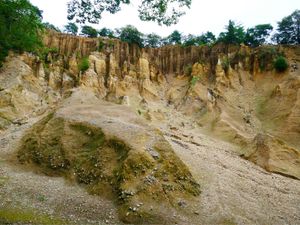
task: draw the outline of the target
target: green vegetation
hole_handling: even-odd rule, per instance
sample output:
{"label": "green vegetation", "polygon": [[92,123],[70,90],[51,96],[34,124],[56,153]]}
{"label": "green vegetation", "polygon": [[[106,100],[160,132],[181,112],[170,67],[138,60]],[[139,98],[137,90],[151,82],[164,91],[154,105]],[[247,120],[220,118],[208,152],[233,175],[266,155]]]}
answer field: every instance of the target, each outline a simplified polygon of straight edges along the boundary
{"label": "green vegetation", "polygon": [[17,52],[21,52],[25,51],[30,52],[34,52],[42,46],[41,35],[41,31],[43,28],[41,21],[42,20],[41,11],[30,3],[28,0],[20,0],[16,1],[6,0],[1,0],[0,3],[0,68],[3,61],[8,54],[8,50],[12,50]]}
{"label": "green vegetation", "polygon": [[230,20],[229,19],[228,25],[224,28],[226,28],[226,32],[224,32],[220,33],[218,40],[218,42],[221,42],[227,44],[240,44],[244,42],[245,35],[244,28],[240,25],[236,25],[234,21]]}
{"label": "green vegetation", "polygon": [[52,24],[48,23],[50,22],[47,22],[43,23],[44,28],[50,30],[56,31],[57,32],[61,32],[61,30],[57,27]]}
{"label": "green vegetation", "polygon": [[199,36],[192,35],[190,34],[184,37],[183,40],[183,46],[187,47],[190,46],[197,46],[206,45],[210,45],[215,43],[216,39],[215,35],[211,32],[207,32]]}
{"label": "green vegetation", "polygon": [[226,74],[228,73],[230,66],[230,61],[228,57],[226,57],[222,60],[222,64],[221,64],[223,69]]}
{"label": "green vegetation", "polygon": [[289,66],[286,58],[282,56],[280,56],[275,60],[274,64],[274,68],[275,68],[277,72],[283,72],[287,70],[288,66]]}
{"label": "green vegetation", "polygon": [[114,38],[115,36],[114,31],[108,28],[104,28],[106,27],[103,28],[98,32],[99,36],[103,37]]}
{"label": "green vegetation", "polygon": [[75,35],[78,33],[78,26],[74,23],[70,22],[63,28],[65,28],[65,32]]}
{"label": "green vegetation", "polygon": [[143,37],[142,39],[143,34],[137,30],[134,26],[128,25],[127,26],[122,28],[119,30],[118,31],[120,40],[131,44],[136,44],[141,47],[143,47]]}
{"label": "green vegetation", "polygon": [[24,211],[16,208],[11,208],[7,209],[0,209],[0,224],[26,224],[47,225],[58,225],[69,224],[68,222],[61,219],[53,218],[47,215],[37,214],[36,212],[29,210]]}
{"label": "green vegetation", "polygon": [[194,87],[199,80],[200,78],[197,76],[193,76],[190,82],[191,87]]}
{"label": "green vegetation", "polygon": [[42,59],[44,63],[49,63],[48,58],[49,54],[54,55],[59,53],[57,52],[59,52],[57,48],[51,48],[43,47],[45,48],[41,48],[37,53],[41,59],[41,61]]}
{"label": "green vegetation", "polygon": [[89,61],[87,57],[83,57],[85,58],[82,58],[78,65],[79,72],[80,71],[83,73],[88,70],[90,66]]}
{"label": "green vegetation", "polygon": [[161,46],[162,44],[162,38],[158,35],[154,33],[153,33],[146,35],[144,38],[144,45],[145,47],[156,48]]}
{"label": "green vegetation", "polygon": [[5,184],[9,179],[10,178],[6,177],[0,176],[0,187],[4,186]]}
{"label": "green vegetation", "polygon": [[[32,127],[21,140],[21,144],[18,150],[18,158],[21,163],[29,163],[46,174],[51,175],[61,175],[67,178],[78,182],[85,186],[90,193],[104,196],[112,199],[118,203],[120,218],[125,220],[128,207],[133,205],[136,200],[148,203],[152,201],[157,202],[169,200],[171,205],[177,205],[178,198],[173,196],[182,196],[188,198],[200,195],[200,186],[196,183],[188,169],[176,155],[171,146],[162,136],[157,138],[149,150],[132,149],[127,142],[112,136],[106,136],[100,128],[84,122],[69,121],[56,117],[50,114]],[[148,138],[147,133],[138,133],[137,140],[145,140]],[[142,209],[128,222],[132,223],[133,220],[140,220],[139,214],[143,213]],[[40,201],[45,201],[44,196],[40,196]],[[153,213],[146,209],[146,212]],[[150,155],[148,151],[152,152]]]}
{"label": "green vegetation", "polygon": [[[156,21],[159,25],[164,24],[169,26],[178,22],[178,18],[185,14],[184,11],[191,6],[191,0],[151,0],[153,1],[146,0],[142,0],[140,4],[138,9],[139,17],[142,21]],[[117,12],[121,9],[121,4],[130,4],[131,0],[99,0],[95,1],[89,0],[71,0],[68,4],[68,20],[74,20],[78,23],[83,23],[87,22],[91,23],[98,24],[103,12],[108,12],[113,14]],[[180,8],[174,6],[173,2],[180,4]]]}
{"label": "green vegetation", "polygon": [[247,31],[245,37],[245,41],[244,39],[245,44],[250,46],[255,47],[262,45],[265,43],[267,38],[270,34],[273,29],[273,27],[269,24],[259,24],[261,25],[256,25],[255,27],[247,29]]}
{"label": "green vegetation", "polygon": [[262,47],[264,48],[259,48],[258,51],[257,56],[258,54],[258,59],[259,67],[261,71],[269,70],[273,68],[273,65],[271,63],[273,62],[274,58],[278,56],[279,54],[275,48],[273,47]]}
{"label": "green vegetation", "polygon": [[288,16],[283,18],[278,24],[277,33],[273,36],[273,40],[277,42],[279,44],[300,44],[300,10],[295,10],[292,14]]}
{"label": "green vegetation", "polygon": [[181,44],[182,42],[182,34],[178,31],[176,30],[172,32],[167,38],[167,44]]}
{"label": "green vegetation", "polygon": [[98,45],[99,43],[98,48],[99,53],[100,52],[104,49],[105,45],[105,44],[102,39],[99,39]]}
{"label": "green vegetation", "polygon": [[81,34],[87,37],[91,38],[95,38],[99,35],[98,34],[97,30],[90,26],[85,26],[87,25],[83,26],[81,30]]}
{"label": "green vegetation", "polygon": [[184,74],[187,76],[191,76],[192,72],[192,66],[193,65],[189,64],[185,66],[184,69]]}

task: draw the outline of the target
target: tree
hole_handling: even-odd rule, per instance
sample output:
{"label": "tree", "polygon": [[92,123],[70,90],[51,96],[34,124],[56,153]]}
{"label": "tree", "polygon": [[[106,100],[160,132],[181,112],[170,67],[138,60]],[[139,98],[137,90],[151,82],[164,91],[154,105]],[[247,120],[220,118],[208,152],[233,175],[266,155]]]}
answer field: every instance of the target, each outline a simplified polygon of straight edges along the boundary
{"label": "tree", "polygon": [[75,35],[78,33],[78,26],[74,23],[70,22],[63,28],[65,28],[65,32]]}
{"label": "tree", "polygon": [[186,36],[183,38],[183,44],[185,47],[192,46],[197,46],[198,44],[198,37],[194,35],[190,34]]}
{"label": "tree", "polygon": [[114,38],[115,37],[114,32],[114,31],[108,28],[103,28],[97,33],[102,37]]}
{"label": "tree", "polygon": [[[141,3],[138,8],[139,18],[143,21],[156,21],[159,25],[163,24],[168,26],[174,24],[178,23],[178,18],[185,14],[186,9],[190,8],[192,0],[141,0]],[[102,13],[106,11],[113,14],[121,10],[121,4],[130,4],[130,0],[71,0],[68,4],[68,20],[75,20],[79,23],[85,23],[86,21],[90,23],[99,23],[100,18],[101,20]]]}
{"label": "tree", "polygon": [[295,10],[292,14],[288,16],[283,18],[278,24],[277,33],[273,36],[273,40],[274,40],[279,44],[300,44],[300,10]]}
{"label": "tree", "polygon": [[227,44],[239,44],[243,43],[245,36],[244,28],[242,26],[238,25],[236,25],[234,21],[230,20],[227,26],[225,27],[227,31],[225,32],[220,33],[218,40],[220,42]]}
{"label": "tree", "polygon": [[168,43],[171,44],[181,44],[182,38],[182,36],[180,32],[176,30],[174,31],[169,35],[167,39],[168,39]]}
{"label": "tree", "polygon": [[81,34],[88,37],[92,38],[96,38],[98,35],[98,34],[97,30],[90,26],[83,26],[81,30]]}
{"label": "tree", "polygon": [[0,64],[4,59],[7,55],[9,50],[13,50],[19,52],[27,51],[30,52],[36,51],[38,48],[42,46],[41,35],[41,31],[43,27],[41,20],[42,20],[42,16],[41,12],[38,8],[34,6],[27,0],[20,0],[16,1],[8,0],[1,0],[0,3]]}
{"label": "tree", "polygon": [[53,30],[57,32],[61,32],[61,30],[59,28],[48,22],[44,22],[46,23],[43,23],[44,28],[49,30]]}
{"label": "tree", "polygon": [[162,38],[158,35],[154,33],[153,33],[146,35],[146,36],[144,40],[144,46],[154,48],[160,47],[162,44]]}
{"label": "tree", "polygon": [[208,45],[213,44],[216,40],[215,35],[211,32],[207,32],[199,36],[195,36],[190,34],[188,36],[184,37],[184,41],[183,45],[186,46],[193,46]]}
{"label": "tree", "polygon": [[136,44],[140,46],[141,47],[143,47],[143,34],[137,30],[138,29],[131,25],[126,25],[128,26],[124,27],[117,31],[119,33],[119,37],[121,40],[122,41],[132,44]]}
{"label": "tree", "polygon": [[201,35],[198,39],[198,45],[210,45],[214,43],[215,43],[216,39],[215,35],[211,32],[207,31],[209,32],[205,32],[207,33]]}
{"label": "tree", "polygon": [[247,31],[245,37],[245,44],[254,47],[256,47],[265,43],[267,38],[270,34],[273,29],[274,28],[270,25],[272,24],[259,24],[261,25],[256,25],[255,27],[247,29]]}

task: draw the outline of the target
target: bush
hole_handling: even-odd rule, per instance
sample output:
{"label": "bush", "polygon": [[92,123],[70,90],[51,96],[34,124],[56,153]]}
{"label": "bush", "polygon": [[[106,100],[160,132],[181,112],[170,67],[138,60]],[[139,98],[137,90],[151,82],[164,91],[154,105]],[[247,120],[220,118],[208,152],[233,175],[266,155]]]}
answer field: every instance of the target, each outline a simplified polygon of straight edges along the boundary
{"label": "bush", "polygon": [[184,69],[184,73],[186,76],[190,76],[192,73],[192,66],[193,65],[189,64],[185,66]]}
{"label": "bush", "polygon": [[190,82],[190,84],[193,88],[199,80],[200,78],[196,76],[193,76]]}
{"label": "bush", "polygon": [[223,59],[221,66],[222,64],[222,68],[226,74],[228,73],[230,66],[230,61],[227,56],[225,59],[224,57],[224,61]]}
{"label": "bush", "polygon": [[86,70],[88,70],[90,65],[89,62],[88,58],[86,57],[82,58],[82,59],[78,65],[79,72],[80,70],[83,74]]}
{"label": "bush", "polygon": [[278,56],[279,53],[278,52],[274,47],[267,47],[263,46],[265,47],[259,48],[258,53],[258,57],[259,67],[261,71],[264,71],[272,69],[272,68],[269,67],[269,65],[272,66],[272,62],[274,58]]}
{"label": "bush", "polygon": [[286,58],[282,56],[280,56],[275,60],[274,64],[274,68],[275,68],[277,72],[282,72],[286,71],[288,67],[288,63]]}

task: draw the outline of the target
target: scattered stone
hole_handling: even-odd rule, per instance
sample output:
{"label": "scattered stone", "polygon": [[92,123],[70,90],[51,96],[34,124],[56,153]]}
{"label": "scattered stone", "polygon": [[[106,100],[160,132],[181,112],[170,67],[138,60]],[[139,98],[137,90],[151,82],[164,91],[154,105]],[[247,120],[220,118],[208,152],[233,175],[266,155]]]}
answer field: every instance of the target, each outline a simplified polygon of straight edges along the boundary
{"label": "scattered stone", "polygon": [[178,203],[178,205],[182,208],[186,207],[187,205],[187,204],[184,200],[180,200]]}

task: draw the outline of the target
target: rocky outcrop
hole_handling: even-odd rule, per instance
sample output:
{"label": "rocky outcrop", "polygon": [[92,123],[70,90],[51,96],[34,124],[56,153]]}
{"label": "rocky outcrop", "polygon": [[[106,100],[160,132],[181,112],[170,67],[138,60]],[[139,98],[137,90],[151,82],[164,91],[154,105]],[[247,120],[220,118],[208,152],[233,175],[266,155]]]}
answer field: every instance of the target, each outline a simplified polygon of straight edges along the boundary
{"label": "rocky outcrop", "polygon": [[25,55],[16,57],[12,56],[8,58],[7,62],[0,72],[0,130],[4,129],[12,123],[22,123],[26,121],[26,117],[32,116],[51,105],[59,99],[58,95],[47,84],[44,78],[45,75],[42,67],[38,67],[39,63],[30,61],[33,58],[26,54]]}
{"label": "rocky outcrop", "polygon": [[[75,92],[70,98],[66,99],[60,108],[47,116],[32,127],[22,139],[18,152],[18,159],[25,164],[31,164],[48,175],[61,175],[85,185],[90,193],[106,196],[118,201],[119,207],[119,214],[121,219],[128,223],[174,224],[175,222],[171,216],[179,206],[181,201],[187,202],[192,201],[194,196],[200,195],[200,186],[196,183],[188,169],[175,154],[171,146],[165,139],[160,131],[147,125],[146,121],[140,118],[126,106],[112,104],[98,99],[92,92],[80,90]],[[165,217],[165,210],[169,210],[170,219]]]}
{"label": "rocky outcrop", "polygon": [[[244,147],[251,144],[253,139],[257,134],[265,131],[278,139],[283,141],[297,150],[300,149],[299,113],[300,108],[299,101],[299,67],[297,63],[300,57],[296,53],[297,47],[263,46],[254,49],[244,46],[228,46],[218,45],[211,47],[205,46],[197,47],[165,46],[157,49],[143,48],[114,39],[97,38],[92,39],[51,32],[45,38],[45,43],[48,49],[41,57],[26,54],[21,57],[12,57],[2,71],[0,75],[5,85],[0,84],[0,121],[3,130],[15,119],[23,117],[34,111],[33,108],[45,107],[58,99],[69,96],[71,90],[78,87],[94,92],[97,97],[112,102],[129,106],[150,122],[155,122],[159,123],[172,117],[165,108],[174,107],[200,128],[211,135]],[[273,67],[273,61],[278,54],[285,54],[291,64],[291,71],[281,74],[276,73]],[[86,56],[90,64],[88,70],[83,70],[79,66]],[[14,81],[8,87],[5,83],[10,80]],[[16,70],[13,65],[21,65]],[[23,73],[30,74],[25,76],[19,74]]]}
{"label": "rocky outcrop", "polygon": [[252,144],[247,149],[245,154],[245,158],[255,163],[268,171],[273,172],[300,179],[300,154],[299,150],[289,147],[286,143],[268,135],[260,134],[255,137]]}

